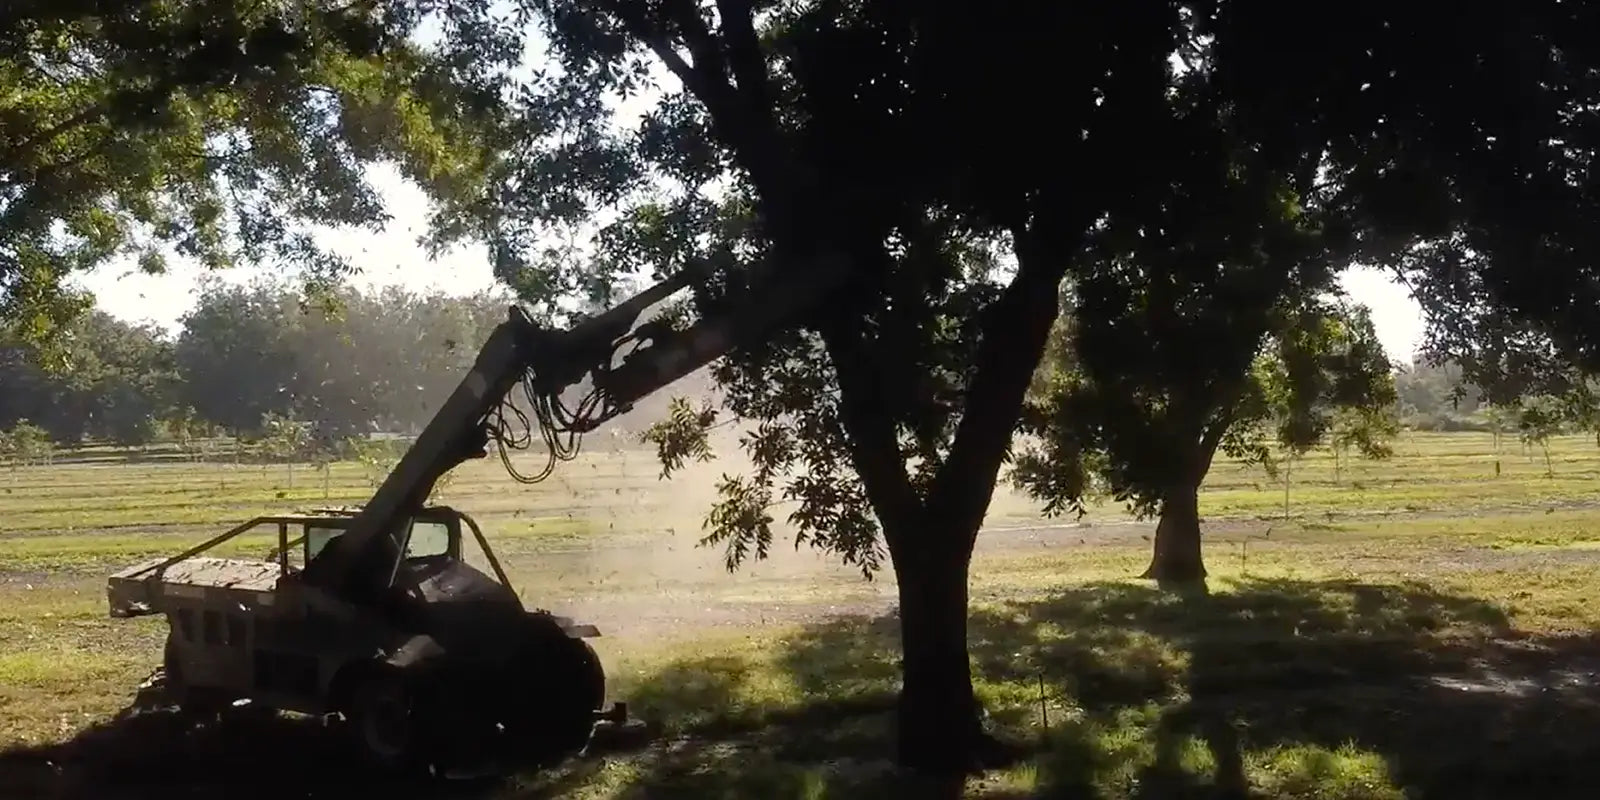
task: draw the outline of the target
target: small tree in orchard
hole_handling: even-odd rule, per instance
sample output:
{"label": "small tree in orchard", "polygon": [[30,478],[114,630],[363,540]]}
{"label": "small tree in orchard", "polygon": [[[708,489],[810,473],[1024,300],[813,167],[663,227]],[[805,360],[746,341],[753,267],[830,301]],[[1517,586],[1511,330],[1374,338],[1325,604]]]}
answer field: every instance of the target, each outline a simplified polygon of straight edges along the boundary
{"label": "small tree in orchard", "polygon": [[54,443],[48,431],[26,419],[20,419],[8,430],[0,430],[0,461],[9,463],[14,481],[17,467],[37,464],[49,464],[53,458]]}
{"label": "small tree in orchard", "polygon": [[48,431],[26,419],[16,421],[7,434],[7,440],[13,465],[50,464],[53,460],[55,448],[54,442]]}
{"label": "small tree in orchard", "polygon": [[1485,405],[1482,416],[1491,433],[1496,461],[1496,475],[1500,473],[1500,457],[1502,450],[1504,433],[1515,428],[1516,415],[1514,410],[1497,403],[1490,403]]}
{"label": "small tree in orchard", "polygon": [[1071,313],[1066,345],[1055,354],[1071,353],[1024,415],[1024,426],[1040,442],[1019,457],[1013,478],[1051,511],[1078,509],[1098,487],[1142,516],[1159,515],[1154,557],[1144,576],[1175,585],[1204,579],[1197,492],[1218,451],[1270,466],[1274,439],[1293,457],[1324,439],[1334,406],[1371,407],[1396,402],[1391,370],[1364,311],[1323,299],[1334,292],[1336,271],[1363,247],[1342,196],[1316,180],[1318,153],[1289,153],[1271,162],[1242,145],[1207,87],[1184,82],[1175,96],[1175,128],[1183,132],[1184,149],[1164,155],[1160,190],[1106,219],[1070,272]]}
{"label": "small tree in orchard", "polygon": [[180,451],[194,461],[196,455],[194,446],[193,423],[197,416],[192,407],[185,405],[169,414],[165,422],[165,427],[168,434],[178,446]]}
{"label": "small tree in orchard", "polygon": [[1542,452],[1547,469],[1546,477],[1554,478],[1553,464],[1550,452],[1550,440],[1563,432],[1567,423],[1566,410],[1560,398],[1547,395],[1537,395],[1523,400],[1518,412],[1517,423],[1521,440],[1527,449],[1537,448]]}
{"label": "small tree in orchard", "polygon": [[386,477],[400,458],[400,451],[393,439],[379,439],[363,436],[352,436],[344,439],[343,448],[344,457],[357,462],[362,466],[369,485],[375,489]]}
{"label": "small tree in orchard", "polygon": [[1572,430],[1579,433],[1590,433],[1594,435],[1596,446],[1600,448],[1600,382],[1585,375],[1579,375],[1574,378],[1572,387],[1562,395],[1563,414]]}
{"label": "small tree in orchard", "polygon": [[[1387,439],[1399,430],[1390,410],[1396,401],[1391,372],[1365,309],[1339,302],[1302,300],[1294,307],[1276,311],[1248,367],[1234,375],[1222,370],[1223,358],[1211,362],[1213,373],[1182,372],[1164,359],[1125,358],[1122,372],[1111,371],[1108,357],[1101,373],[1089,372],[1093,360],[1080,353],[1051,353],[1061,365],[1034,396],[1023,419],[1038,441],[1018,456],[1012,479],[1044,503],[1047,514],[1082,508],[1089,499],[1104,495],[1126,503],[1138,516],[1159,515],[1153,560],[1143,576],[1174,585],[1204,579],[1197,492],[1216,451],[1263,467],[1270,477],[1284,476],[1287,502],[1289,467],[1285,462],[1330,439],[1342,414],[1352,421],[1350,445],[1377,458],[1387,453]],[[1163,349],[1194,335],[1173,333],[1148,347]],[[1176,360],[1205,359],[1198,349]],[[1138,352],[1131,340],[1121,349],[1125,354]]]}
{"label": "small tree in orchard", "polygon": [[1342,304],[1325,307],[1327,313],[1314,315],[1289,332],[1275,359],[1267,364],[1267,413],[1274,422],[1276,453],[1269,456],[1253,449],[1254,459],[1271,477],[1281,468],[1284,491],[1284,518],[1290,518],[1293,468],[1304,455],[1316,446],[1327,444],[1338,454],[1352,451],[1371,460],[1391,457],[1392,441],[1399,431],[1392,366],[1384,354],[1366,308]]}
{"label": "small tree in orchard", "polygon": [[1347,465],[1352,453],[1361,457],[1374,460],[1388,459],[1394,454],[1393,441],[1400,433],[1400,421],[1396,406],[1378,407],[1341,407],[1336,410],[1329,436],[1329,445],[1335,458],[1335,482],[1341,480],[1343,467]]}
{"label": "small tree in orchard", "polygon": [[312,431],[308,436],[305,452],[314,466],[321,474],[324,499],[331,497],[331,467],[340,460],[343,439],[334,436]]}
{"label": "small tree in orchard", "polygon": [[269,412],[262,417],[262,435],[259,442],[266,455],[285,464],[288,488],[294,489],[294,466],[296,461],[306,456],[312,441],[310,424],[276,412]]}
{"label": "small tree in orchard", "polygon": [[202,461],[212,448],[212,438],[215,434],[213,426],[201,416],[191,405],[183,404],[167,416],[165,424],[168,433],[177,444],[180,450],[192,461]]}

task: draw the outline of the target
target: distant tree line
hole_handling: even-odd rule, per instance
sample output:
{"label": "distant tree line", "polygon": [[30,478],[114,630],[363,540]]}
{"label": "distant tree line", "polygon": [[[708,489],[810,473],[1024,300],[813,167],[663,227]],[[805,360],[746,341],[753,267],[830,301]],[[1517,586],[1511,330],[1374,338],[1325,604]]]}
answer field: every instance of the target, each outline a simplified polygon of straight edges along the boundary
{"label": "distant tree line", "polygon": [[1525,438],[1541,430],[1547,435],[1593,433],[1600,438],[1600,422],[1596,400],[1600,395],[1600,382],[1575,374],[1553,386],[1546,382],[1511,386],[1509,395],[1495,398],[1465,378],[1461,369],[1453,363],[1435,365],[1420,359],[1396,372],[1395,383],[1399,415],[1405,428],[1423,431],[1477,431]]}
{"label": "distant tree line", "polygon": [[1454,430],[1475,428],[1479,422],[1473,417],[1481,411],[1481,392],[1463,377],[1462,370],[1453,363],[1435,365],[1419,359],[1398,369],[1395,380],[1396,390],[1402,418],[1407,426],[1419,430]]}
{"label": "distant tree line", "polygon": [[[369,292],[347,287],[314,298],[288,284],[261,282],[242,286],[217,282],[205,285],[177,335],[94,311],[75,321],[64,338],[66,359],[62,369],[45,369],[24,341],[0,341],[0,456],[33,460],[51,444],[74,445],[94,441],[138,446],[161,440],[184,443],[223,436],[259,441],[289,440],[286,423],[307,440],[335,441],[379,432],[401,434],[418,431],[459,380],[493,327],[504,320],[509,299],[495,291],[455,298],[441,293],[418,294],[392,288]],[[1469,430],[1519,435],[1523,427],[1556,428],[1552,433],[1597,431],[1593,382],[1577,383],[1560,394],[1529,386],[1516,403],[1491,404],[1454,363],[1435,365],[1420,359],[1393,371],[1393,388],[1353,404],[1400,427],[1429,431]],[[1339,424],[1316,443],[1338,448],[1348,436],[1338,435]],[[1352,416],[1329,407],[1330,419]]]}
{"label": "distant tree line", "polygon": [[505,320],[510,299],[494,291],[458,297],[437,293],[419,294],[393,288],[369,292],[347,287],[310,295],[288,283],[259,282],[248,286],[213,282],[205,285],[175,336],[154,326],[131,324],[98,310],[78,318],[60,339],[65,362],[47,369],[25,341],[0,341],[0,425],[0,458],[34,460],[48,442],[68,446],[97,442],[133,446],[168,440],[185,446],[221,436],[254,442],[262,454],[288,458],[331,452],[358,458],[346,441],[378,433],[409,435],[419,430],[459,382],[494,327]]}
{"label": "distant tree line", "polygon": [[52,442],[71,445],[94,441],[140,446],[161,439],[189,440],[222,435],[246,438],[281,437],[286,420],[308,436],[334,440],[376,432],[406,432],[420,427],[454,386],[491,329],[505,318],[507,300],[490,292],[461,298],[388,289],[371,293],[345,288],[315,302],[288,286],[261,283],[245,286],[216,283],[205,286],[175,337],[155,327],[131,324],[97,311],[78,319],[63,338],[65,360],[60,369],[44,369],[24,341],[0,341],[0,429],[41,430]]}

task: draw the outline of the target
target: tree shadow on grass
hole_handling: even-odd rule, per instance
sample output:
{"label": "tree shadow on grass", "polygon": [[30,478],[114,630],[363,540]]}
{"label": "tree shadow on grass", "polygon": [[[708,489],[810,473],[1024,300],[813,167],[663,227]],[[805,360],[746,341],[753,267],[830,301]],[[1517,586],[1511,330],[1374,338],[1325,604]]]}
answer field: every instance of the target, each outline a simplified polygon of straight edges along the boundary
{"label": "tree shadow on grass", "polygon": [[[1593,678],[1600,665],[1600,648],[1593,637],[1541,639],[1517,636],[1499,608],[1480,600],[1441,593],[1425,585],[1254,580],[1214,595],[1174,596],[1129,583],[1083,587],[1043,602],[1014,604],[980,619],[976,626],[988,632],[974,649],[983,673],[1004,683],[1042,674],[1056,682],[1076,707],[1080,726],[1116,727],[1112,721],[1142,710],[1144,728],[1148,745],[1136,770],[1127,763],[1106,773],[1149,797],[1301,796],[1317,790],[1330,797],[1505,797],[1593,797],[1597,773],[1583,762],[1600,755],[1600,695]],[[1081,766],[1045,781],[1081,781]]]}
{"label": "tree shadow on grass", "polygon": [[892,707],[899,674],[895,617],[841,619],[808,627],[767,652],[705,654],[619,681],[617,691],[641,717],[659,724],[641,744],[599,742],[594,752],[555,769],[487,785],[390,783],[351,766],[323,728],[273,718],[187,733],[160,714],[111,723],[57,747],[0,754],[0,783],[12,797],[346,797],[354,790],[390,797],[639,798],[1078,798],[1095,800],[1258,797],[1379,798],[1592,797],[1600,747],[1600,697],[1591,680],[1600,667],[1600,642],[1593,638],[1543,639],[1518,636],[1497,606],[1416,585],[1250,579],[1213,594],[1172,595],[1138,583],[1085,584],[1044,599],[977,609],[969,625],[975,673],[997,732],[1039,744],[1028,764],[963,783],[932,784],[892,768]]}
{"label": "tree shadow on grass", "polygon": [[892,700],[898,674],[894,618],[850,619],[814,626],[789,640],[764,668],[727,655],[690,659],[638,684],[629,696],[648,713],[687,722],[642,752],[590,762],[527,786],[522,797],[567,797],[581,786],[607,797],[885,798],[889,797],[1194,798],[1593,797],[1600,744],[1600,694],[1591,681],[1600,664],[1600,643],[1592,638],[1541,639],[1517,635],[1500,608],[1478,599],[1445,594],[1423,585],[1252,579],[1215,594],[1175,595],[1134,583],[1087,584],[1042,601],[1012,603],[975,612],[970,627],[975,670],[998,731],[1041,743],[1030,764],[960,786],[920,784],[890,767]]}
{"label": "tree shadow on grass", "polygon": [[[809,797],[815,783],[809,774],[783,769],[730,770],[708,782],[697,775],[702,764],[719,759],[741,763],[800,761],[831,754],[847,740],[872,749],[881,763],[887,730],[872,719],[888,709],[888,697],[865,695],[781,706],[756,701],[771,698],[775,683],[815,685],[848,666],[828,660],[848,653],[836,638],[846,633],[840,628],[818,632],[815,664],[796,665],[795,682],[745,660],[714,656],[666,665],[638,684],[628,699],[668,725],[644,738],[598,734],[590,753],[544,772],[474,781],[440,780],[381,774],[362,765],[336,729],[302,717],[240,711],[200,724],[167,710],[139,711],[97,724],[58,744],[0,750],[0,798],[99,800],[103,798],[348,798],[354,792],[400,800],[593,796],[610,786],[627,797],[703,797],[702,788],[724,797]],[[648,745],[651,785],[633,788],[606,772],[619,757],[644,764],[636,749]],[[840,676],[838,686],[851,687],[851,676]],[[159,698],[136,699],[139,707]]]}
{"label": "tree shadow on grass", "polygon": [[586,795],[633,800],[707,798],[958,797],[951,787],[900,774],[891,767],[894,690],[899,673],[895,619],[852,617],[809,627],[778,649],[753,659],[726,655],[706,655],[678,661],[622,688],[633,712],[643,719],[665,722],[642,750],[618,755],[603,752],[530,779],[516,797],[526,800]]}
{"label": "tree shadow on grass", "polygon": [[409,800],[483,797],[487,791],[483,782],[435,782],[375,774],[355,760],[333,731],[302,718],[254,713],[233,714],[200,724],[169,711],[155,710],[133,714],[97,724],[64,743],[0,751],[0,797],[51,800],[130,800],[134,798],[348,798],[353,791]]}

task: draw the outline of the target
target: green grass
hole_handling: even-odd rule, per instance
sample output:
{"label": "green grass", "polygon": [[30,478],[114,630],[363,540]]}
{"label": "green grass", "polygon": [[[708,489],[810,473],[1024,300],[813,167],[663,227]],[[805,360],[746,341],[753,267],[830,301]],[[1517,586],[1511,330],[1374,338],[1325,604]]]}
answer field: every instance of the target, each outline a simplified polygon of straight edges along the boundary
{"label": "green grass", "polygon": [[[1554,478],[1511,443],[1497,460],[1488,434],[1403,436],[1394,459],[1334,466],[1328,455],[1308,457],[1291,471],[1289,519],[1283,517],[1283,486],[1234,463],[1218,463],[1202,494],[1211,594],[1169,595],[1133,579],[1149,559],[1149,542],[1117,525],[1087,527],[1073,546],[982,550],[973,565],[970,637],[975,678],[996,732],[1031,749],[1022,762],[954,787],[929,785],[891,768],[892,703],[898,679],[895,619],[879,615],[894,587],[792,555],[729,577],[714,554],[690,548],[707,493],[683,479],[662,483],[650,454],[590,452],[532,488],[509,482],[498,463],[469,465],[445,487],[443,500],[478,517],[529,603],[604,617],[608,635],[596,641],[619,697],[658,729],[653,741],[468,794],[493,797],[654,798],[1060,797],[1101,799],[1227,797],[1240,784],[1258,798],[1509,797],[1536,775],[1555,797],[1591,797],[1585,765],[1600,751],[1597,695],[1548,681],[1552,668],[1600,672],[1600,603],[1600,448],[1577,436],[1553,444]],[[364,498],[370,478],[358,465],[334,465],[326,481],[309,467],[297,468],[291,490],[283,466],[151,462],[117,465],[102,451],[95,461],[0,472],[0,742],[0,784],[48,797],[70,778],[87,786],[162,785],[177,753],[198,758],[181,779],[200,795],[256,790],[279,796],[313,795],[344,778],[318,750],[321,733],[288,726],[184,736],[151,719],[109,722],[156,663],[164,630],[160,621],[105,618],[104,571],[192,544],[251,516]],[[1039,523],[1033,505],[1010,493],[996,500],[991,525]],[[241,539],[233,552],[263,554],[270,540]],[[1520,679],[1555,687],[1519,695]],[[406,799],[424,790],[402,785],[385,792]],[[1115,508],[1100,508],[1090,520],[1116,522]],[[297,770],[282,769],[285,759],[315,759]]]}
{"label": "green grass", "polygon": [[[374,490],[368,473],[358,464],[334,464],[325,487],[320,471],[303,464],[290,471],[284,466],[176,463],[158,464],[65,464],[0,471],[0,515],[5,533],[52,533],[132,527],[140,528],[221,526],[259,515],[316,506],[360,503]],[[646,454],[631,457],[604,457],[568,467],[583,474],[555,477],[531,488],[509,480],[498,462],[465,464],[440,491],[443,501],[457,505],[488,523],[503,518],[560,516],[605,506],[614,514],[649,513],[628,502],[656,490],[655,473],[644,468]]]}
{"label": "green grass", "polygon": [[[1289,518],[1319,518],[1419,512],[1467,512],[1595,504],[1600,501],[1600,449],[1592,437],[1562,436],[1550,442],[1552,468],[1548,472],[1541,450],[1526,451],[1513,437],[1502,441],[1498,453],[1491,433],[1405,433],[1394,443],[1395,455],[1384,460],[1337,459],[1326,449],[1309,453],[1272,478],[1261,469],[1219,456],[1199,494],[1201,513],[1209,519],[1285,517],[1286,506]],[[1025,526],[1037,520],[1037,505],[1017,496],[1002,494],[991,509],[991,523]],[[1090,508],[1094,518],[1115,518],[1123,514],[1120,505],[1105,503]]]}
{"label": "green grass", "polygon": [[[123,464],[102,461],[0,470],[0,530],[7,534],[97,531],[128,527],[141,529],[215,527],[256,515],[320,504],[361,502],[372,490],[373,472],[356,463],[334,464],[325,477],[316,467],[171,461]],[[1399,438],[1393,458],[1377,461],[1351,459],[1336,471],[1334,457],[1324,450],[1310,453],[1287,470],[1290,516],[1535,507],[1600,501],[1600,448],[1587,436],[1560,437],[1551,444],[1554,477],[1547,477],[1542,453],[1523,454],[1520,443],[1502,443],[1499,455],[1489,433],[1413,433]],[[636,450],[592,453],[565,465],[547,482],[528,487],[511,482],[496,459],[464,465],[442,490],[443,499],[494,525],[520,518],[580,515],[648,528],[684,481],[662,482],[652,453]],[[1258,469],[1219,458],[1202,491],[1202,512],[1211,518],[1281,516],[1284,511],[1284,485]],[[1003,491],[990,518],[995,524],[1027,524],[1038,520],[1038,505]],[[1118,508],[1105,505],[1096,516],[1116,515]],[[697,528],[699,519],[676,519],[678,523]],[[535,465],[531,455],[519,464],[526,471]]]}
{"label": "green grass", "polygon": [[[1562,437],[1550,443],[1554,476],[1548,475],[1541,451],[1524,456],[1520,443],[1502,443],[1502,452],[1496,455],[1492,435],[1471,433],[1417,433],[1403,435],[1396,443],[1394,457],[1379,461],[1351,460],[1336,471],[1332,453],[1316,451],[1289,467],[1289,505],[1291,514],[1314,514],[1330,511],[1411,511],[1462,508],[1488,508],[1600,499],[1600,450],[1591,437]],[[1229,461],[1217,464],[1207,482],[1201,511],[1211,515],[1282,514],[1284,501],[1284,484],[1267,478],[1261,471]]]}
{"label": "green grass", "polygon": [[[1477,660],[1499,661],[1507,674],[1524,674],[1583,644],[1554,635],[1577,622],[1590,627],[1596,612],[1584,602],[1600,574],[1584,565],[1476,570],[1424,580],[1405,574],[1437,566],[1420,559],[1449,541],[1471,552],[1494,554],[1492,525],[1475,532],[1453,519],[1414,540],[1398,525],[1352,530],[1367,549],[1409,562],[1410,570],[1373,569],[1315,530],[1264,543],[1246,566],[1214,558],[1210,597],[1166,595],[1116,573],[1145,555],[1133,544],[983,561],[976,565],[972,647],[977,683],[998,731],[1041,749],[1024,764],[967,783],[968,796],[1131,797],[1208,796],[1218,784],[1241,778],[1262,797],[1389,798],[1410,784],[1441,792],[1510,785],[1527,759],[1544,757],[1545,730],[1589,727],[1588,739],[1563,739],[1560,749],[1593,740],[1594,709],[1582,702],[1527,706],[1525,700],[1411,686],[1414,675],[1471,675]],[[571,764],[551,773],[528,775],[497,797],[832,797],[921,796],[930,789],[888,768],[896,657],[894,620],[880,616],[696,636],[678,642],[600,642],[617,691],[676,744]],[[30,648],[0,662],[9,739],[34,743],[58,740],[119,707],[152,663],[127,653],[154,653],[160,629],[100,619],[85,598],[59,591],[7,589],[0,629],[6,653],[23,637]],[[1554,653],[1532,660],[1498,643],[1517,634],[1547,645]]]}
{"label": "green grass", "polygon": [[[206,535],[159,532],[127,532],[119,529],[109,532],[64,533],[50,536],[11,535],[0,537],[0,564],[7,571],[66,573],[94,570],[103,571],[138,561],[179,553],[206,540]],[[542,546],[580,540],[587,534],[589,525],[586,521],[562,519],[527,520],[505,525],[495,532],[497,552],[517,553],[524,540],[532,539]],[[264,526],[259,530],[249,530],[207,552],[222,557],[264,558],[278,546],[276,527]],[[476,552],[476,544],[469,540],[465,546],[469,551]]]}
{"label": "green grass", "polygon": [[[0,471],[0,571],[101,569],[109,563],[158,555],[257,515],[362,501],[372,490],[372,472],[353,462],[332,465],[326,476],[311,466],[209,464],[174,461],[146,463],[69,463]],[[1433,511],[1464,512],[1582,506],[1600,501],[1600,449],[1587,437],[1564,437],[1552,443],[1555,477],[1546,477],[1542,456],[1523,456],[1517,443],[1505,444],[1497,456],[1489,434],[1415,434],[1403,436],[1393,458],[1381,461],[1352,460],[1336,471],[1330,453],[1311,453],[1289,470],[1289,517],[1327,521],[1376,514]],[[567,465],[546,483],[526,487],[510,481],[497,461],[467,464],[441,489],[442,500],[475,515],[490,535],[524,551],[629,532],[647,536],[673,529],[695,531],[706,502],[690,503],[674,496],[687,482],[660,482],[654,458],[646,451],[595,452]],[[1259,470],[1221,459],[1212,471],[1201,495],[1202,512],[1210,519],[1283,517],[1284,485],[1271,481]],[[991,525],[1038,524],[1038,506],[1013,492],[1000,492],[991,515]],[[1117,519],[1120,509],[1102,505],[1092,519]],[[544,539],[534,547],[513,540],[530,535]],[[49,544],[30,540],[56,536],[77,538]]]}

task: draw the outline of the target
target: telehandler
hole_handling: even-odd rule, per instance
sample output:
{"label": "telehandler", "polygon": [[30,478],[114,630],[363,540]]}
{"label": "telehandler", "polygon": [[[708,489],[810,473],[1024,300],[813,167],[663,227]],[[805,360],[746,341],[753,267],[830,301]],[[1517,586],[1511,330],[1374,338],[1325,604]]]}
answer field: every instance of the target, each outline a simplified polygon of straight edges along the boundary
{"label": "telehandler", "polygon": [[[525,483],[541,480],[576,452],[579,436],[741,344],[756,342],[816,303],[847,274],[839,262],[759,281],[727,313],[707,315],[680,331],[656,320],[635,326],[644,311],[692,285],[701,271],[686,269],[610,309],[564,330],[541,327],[518,305],[492,333],[469,371],[365,504],[354,508],[257,517],[177,555],[133,565],[108,577],[110,616],[164,615],[169,626],[163,659],[165,690],[181,710],[208,713],[241,703],[320,716],[344,726],[360,753],[385,770],[436,767],[497,755],[549,765],[584,750],[599,722],[627,718],[622,702],[605,709],[607,676],[588,639],[600,631],[541,609],[526,609],[477,524],[466,513],[425,503],[440,476],[467,460],[485,457],[493,439],[509,471]],[[551,459],[538,476],[518,475],[506,450],[532,444],[534,423],[507,399],[520,384],[529,400]],[[259,560],[207,556],[206,552],[245,532],[275,531],[277,548]],[[463,541],[470,533],[495,574],[492,578],[463,560]],[[575,411],[565,407],[561,394],[588,378],[591,389]]]}

